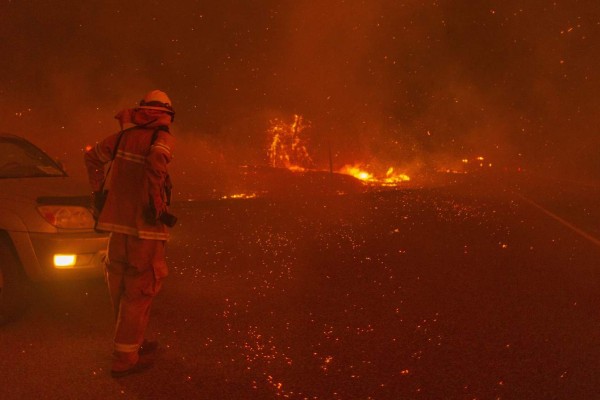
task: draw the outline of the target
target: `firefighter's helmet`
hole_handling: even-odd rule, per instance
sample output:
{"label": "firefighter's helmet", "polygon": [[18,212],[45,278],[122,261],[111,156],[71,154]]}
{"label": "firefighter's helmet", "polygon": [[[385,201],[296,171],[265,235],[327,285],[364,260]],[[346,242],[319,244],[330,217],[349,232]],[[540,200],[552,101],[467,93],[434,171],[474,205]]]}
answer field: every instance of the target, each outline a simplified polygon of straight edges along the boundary
{"label": "firefighter's helmet", "polygon": [[158,110],[166,112],[172,115],[176,114],[175,113],[171,105],[171,101],[167,95],[163,92],[159,90],[154,90],[147,93],[141,101],[137,109],[143,109]]}

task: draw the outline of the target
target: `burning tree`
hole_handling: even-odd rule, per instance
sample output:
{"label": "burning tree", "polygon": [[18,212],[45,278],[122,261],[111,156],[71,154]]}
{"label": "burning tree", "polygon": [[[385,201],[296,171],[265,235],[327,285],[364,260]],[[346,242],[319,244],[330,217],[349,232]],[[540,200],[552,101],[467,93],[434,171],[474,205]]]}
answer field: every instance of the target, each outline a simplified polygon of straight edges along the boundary
{"label": "burning tree", "polygon": [[268,132],[272,138],[271,144],[268,150],[268,154],[271,166],[276,167],[292,169],[306,169],[312,167],[312,160],[309,155],[303,140],[300,135],[305,129],[310,128],[310,123],[305,123],[301,115],[294,115],[293,123],[288,123],[278,119],[271,120]]}
{"label": "burning tree", "polygon": [[[301,115],[294,115],[292,123],[288,123],[279,119],[271,120],[268,132],[271,138],[271,143],[267,151],[271,167],[284,168],[294,171],[299,171],[314,170],[313,161],[310,156],[302,134],[305,129],[310,128],[310,123],[306,123]],[[409,176],[396,170],[393,166],[385,169],[378,168],[374,171],[369,167],[360,162],[353,164],[346,164],[342,168],[335,172],[347,175],[351,175],[369,185],[376,186],[390,186],[394,187],[410,180]],[[330,157],[330,173],[334,172],[332,167],[331,156]]]}

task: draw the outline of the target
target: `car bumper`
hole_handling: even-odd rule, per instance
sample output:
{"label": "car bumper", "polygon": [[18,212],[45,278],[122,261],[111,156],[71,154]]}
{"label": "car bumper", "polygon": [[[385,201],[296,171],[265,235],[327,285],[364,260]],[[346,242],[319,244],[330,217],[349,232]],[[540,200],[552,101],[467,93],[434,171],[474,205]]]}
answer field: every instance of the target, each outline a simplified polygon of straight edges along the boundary
{"label": "car bumper", "polygon": [[35,281],[61,280],[75,278],[87,278],[98,277],[103,274],[107,252],[109,236],[105,234],[100,234],[93,232],[87,233],[31,233],[23,235],[15,234],[13,240],[18,254],[27,275]]}

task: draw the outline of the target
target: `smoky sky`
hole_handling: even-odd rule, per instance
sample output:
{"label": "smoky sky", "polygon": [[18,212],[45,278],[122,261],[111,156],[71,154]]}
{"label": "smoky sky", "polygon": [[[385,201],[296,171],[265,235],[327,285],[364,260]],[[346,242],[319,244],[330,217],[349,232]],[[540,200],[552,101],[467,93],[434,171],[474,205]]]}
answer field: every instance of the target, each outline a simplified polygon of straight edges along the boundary
{"label": "smoky sky", "polygon": [[271,119],[290,119],[298,113],[311,122],[308,140],[317,162],[332,148],[337,163],[379,159],[401,161],[446,159],[484,154],[505,163],[524,163],[532,167],[553,169],[576,168],[581,172],[600,173],[598,161],[600,4],[596,1],[470,0],[424,1],[365,0],[277,1],[94,1],[4,0],[0,6],[0,101],[1,131],[24,135],[73,162],[77,169],[82,147],[118,130],[114,115],[120,109],[134,106],[146,91],[158,88],[168,93],[177,112],[175,130],[181,149],[194,149],[205,157],[221,157],[241,163],[260,163],[266,161],[266,129]]}

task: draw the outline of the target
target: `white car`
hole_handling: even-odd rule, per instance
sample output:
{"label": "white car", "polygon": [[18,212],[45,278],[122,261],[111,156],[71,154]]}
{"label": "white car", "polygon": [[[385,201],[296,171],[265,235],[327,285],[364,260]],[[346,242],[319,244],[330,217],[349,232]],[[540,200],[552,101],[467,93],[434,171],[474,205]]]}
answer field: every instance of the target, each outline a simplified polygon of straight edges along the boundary
{"label": "white car", "polygon": [[98,277],[102,275],[108,243],[108,235],[94,231],[94,220],[89,208],[89,189],[80,183],[76,182],[65,173],[62,166],[40,149],[24,138],[7,134],[0,134],[0,323],[15,317],[24,307],[26,302],[25,289],[30,282]]}

